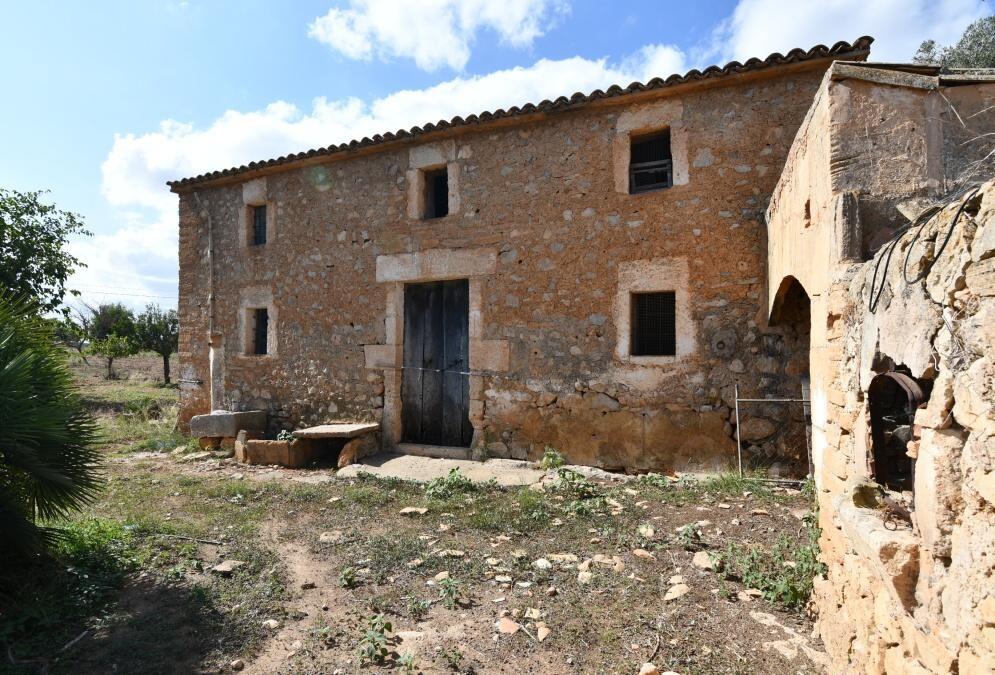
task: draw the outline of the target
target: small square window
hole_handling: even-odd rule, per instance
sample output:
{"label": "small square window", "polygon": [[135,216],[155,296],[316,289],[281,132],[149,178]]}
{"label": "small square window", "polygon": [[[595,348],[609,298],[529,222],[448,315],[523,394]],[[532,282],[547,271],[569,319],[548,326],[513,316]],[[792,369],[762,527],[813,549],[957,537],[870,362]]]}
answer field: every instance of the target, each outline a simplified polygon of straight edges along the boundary
{"label": "small square window", "polygon": [[268,351],[267,337],[268,337],[268,308],[258,308],[251,311],[253,320],[253,349],[252,353],[256,355],[266,355]]}
{"label": "small square window", "polygon": [[669,129],[664,131],[650,135],[631,138],[629,178],[630,194],[671,187],[673,183],[673,168],[671,152],[670,134]]}
{"label": "small square window", "polygon": [[425,218],[430,219],[443,217],[449,214],[449,193],[448,172],[446,166],[442,168],[426,171],[424,176],[425,184]]}
{"label": "small square window", "polygon": [[267,205],[258,205],[251,207],[252,215],[252,224],[251,241],[252,245],[261,245],[266,244],[267,238]]}
{"label": "small square window", "polygon": [[676,311],[675,292],[662,292],[632,293],[631,298],[631,356],[676,356]]}

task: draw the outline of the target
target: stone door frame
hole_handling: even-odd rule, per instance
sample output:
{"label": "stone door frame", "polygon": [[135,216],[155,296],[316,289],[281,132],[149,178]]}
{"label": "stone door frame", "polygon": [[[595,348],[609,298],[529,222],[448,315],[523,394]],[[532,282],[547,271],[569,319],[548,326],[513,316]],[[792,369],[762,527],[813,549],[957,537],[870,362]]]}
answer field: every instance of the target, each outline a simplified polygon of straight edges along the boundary
{"label": "stone door frame", "polygon": [[474,430],[471,448],[481,447],[483,440],[484,412],[484,381],[487,373],[506,372],[509,367],[509,344],[507,340],[488,340],[483,337],[482,289],[484,278],[496,274],[497,250],[488,248],[472,249],[434,249],[412,253],[378,256],[376,262],[376,281],[386,287],[384,319],[385,323],[385,344],[364,345],[366,368],[383,370],[384,387],[381,437],[383,450],[396,450],[402,441],[402,402],[401,393],[404,335],[404,284],[467,278],[469,290],[469,368],[469,417]]}

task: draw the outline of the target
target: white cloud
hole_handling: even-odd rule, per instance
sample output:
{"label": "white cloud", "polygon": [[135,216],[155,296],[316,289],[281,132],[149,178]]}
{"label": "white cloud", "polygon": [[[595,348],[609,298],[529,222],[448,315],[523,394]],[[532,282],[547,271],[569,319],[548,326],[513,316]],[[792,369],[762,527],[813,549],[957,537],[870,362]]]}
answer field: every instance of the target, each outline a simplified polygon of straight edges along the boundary
{"label": "white cloud", "polygon": [[875,36],[871,57],[873,61],[909,62],[922,41],[931,38],[943,44],[955,42],[969,23],[990,13],[990,9],[983,0],[822,0],[818,2],[785,2],[781,0],[740,0],[731,16],[715,32],[713,44],[702,52],[701,57],[723,63],[734,59],[742,61],[753,56],[762,58],[775,51],[783,53],[795,47],[806,49],[820,43],[829,46],[839,40],[851,41],[863,35]]}
{"label": "white cloud", "polygon": [[564,0],[433,0],[351,0],[348,9],[334,8],[308,25],[308,35],[331,47],[350,59],[369,60],[375,56],[382,59],[396,57],[413,59],[420,69],[432,71],[444,66],[461,71],[470,58],[470,46],[479,30],[489,29],[495,32],[501,42],[518,48],[530,46],[535,39],[543,35],[557,17],[569,10]]}
{"label": "white cloud", "polygon": [[[445,119],[552,98],[660,76],[684,69],[684,55],[674,46],[649,45],[617,64],[578,57],[559,60],[541,59],[531,66],[507,69],[480,76],[455,78],[424,89],[399,91],[369,102],[354,98],[332,101],[316,97],[308,111],[281,100],[252,112],[227,111],[205,129],[168,119],[149,133],[118,135],[102,167],[102,194],[112,205],[152,215],[129,214],[122,229],[75,244],[74,251],[90,265],[73,279],[75,285],[105,292],[121,288],[123,302],[140,306],[148,300],[136,295],[175,295],[177,237],[176,198],[165,186],[166,181],[299,151]],[[107,300],[107,295],[89,295],[89,301]]]}
{"label": "white cloud", "polygon": [[[135,293],[121,298],[139,306],[147,300],[136,295],[176,295],[176,197],[165,188],[165,181],[420,124],[559,96],[684,72],[688,68],[755,56],[870,34],[875,36],[873,60],[908,60],[924,38],[953,43],[971,21],[986,13],[983,3],[973,0],[827,0],[821,4],[802,2],[786,4],[779,0],[741,0],[731,17],[716,30],[713,43],[696,46],[688,55],[674,45],[646,45],[619,63],[577,57],[560,60],[541,59],[530,66],[507,69],[480,76],[457,77],[425,89],[399,91],[372,101],[349,98],[340,100],[314,99],[309,111],[281,100],[252,112],[229,111],[204,128],[167,119],[155,132],[118,135],[103,165],[103,194],[110,203],[142,215],[128,214],[121,229],[74,245],[74,251],[91,266],[73,278],[78,287]],[[429,41],[437,45],[453,37],[458,52],[466,56],[471,35],[465,26],[490,26],[512,43],[526,44],[542,31],[542,22],[524,20],[524,8],[537,7],[536,2],[510,0],[511,10],[464,19],[452,1],[440,0],[432,11],[454,13],[442,22],[444,36]],[[430,64],[439,54],[414,39],[404,45],[361,23],[350,35],[357,41],[335,43],[361,57],[394,49]],[[352,5],[356,15],[376,19],[372,2]],[[92,295],[91,300],[108,299],[103,295]],[[448,64],[457,67],[466,62],[457,60]]]}

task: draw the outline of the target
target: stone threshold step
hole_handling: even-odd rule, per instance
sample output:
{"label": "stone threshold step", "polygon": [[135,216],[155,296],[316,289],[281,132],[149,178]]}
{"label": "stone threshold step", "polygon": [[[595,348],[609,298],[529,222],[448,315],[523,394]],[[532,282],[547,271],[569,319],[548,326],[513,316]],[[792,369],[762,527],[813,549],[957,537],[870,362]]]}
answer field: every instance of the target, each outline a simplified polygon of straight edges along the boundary
{"label": "stone threshold step", "polygon": [[422,444],[406,443],[401,443],[397,445],[397,453],[400,454],[445,459],[474,460],[474,454],[470,448],[449,446],[442,446]]}

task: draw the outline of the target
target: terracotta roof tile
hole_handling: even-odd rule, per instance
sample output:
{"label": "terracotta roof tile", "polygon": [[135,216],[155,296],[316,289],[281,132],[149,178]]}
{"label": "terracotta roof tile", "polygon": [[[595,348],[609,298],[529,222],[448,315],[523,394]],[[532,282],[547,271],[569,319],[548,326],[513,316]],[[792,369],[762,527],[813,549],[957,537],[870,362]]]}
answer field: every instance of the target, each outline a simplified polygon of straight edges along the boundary
{"label": "terracotta roof tile", "polygon": [[605,91],[599,89],[587,94],[578,92],[569,97],[561,96],[552,101],[545,100],[537,104],[528,103],[524,105],[461,117],[457,116],[451,119],[386,133],[327,147],[314,149],[208,173],[167,183],[174,191],[264,168],[287,164],[314,157],[325,156],[444,130],[485,123],[490,121],[542,112],[552,112],[576,107],[598,100],[664,88],[681,84],[726,76],[828,57],[866,58],[874,38],[864,35],[851,43],[840,41],[829,47],[818,45],[806,51],[799,48],[792,49],[786,54],[775,53],[762,60],[754,57],[743,63],[733,61],[723,66],[710,66],[701,71],[694,69],[683,75],[673,74],[666,78],[654,78],[645,83],[634,82],[624,88],[614,84]]}

